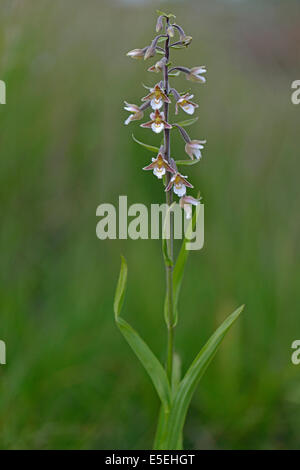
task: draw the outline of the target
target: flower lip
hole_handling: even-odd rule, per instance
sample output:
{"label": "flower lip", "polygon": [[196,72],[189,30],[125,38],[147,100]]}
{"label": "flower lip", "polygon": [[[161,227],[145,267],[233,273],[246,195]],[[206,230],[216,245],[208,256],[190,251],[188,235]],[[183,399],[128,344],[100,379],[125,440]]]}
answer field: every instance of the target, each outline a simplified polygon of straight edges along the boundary
{"label": "flower lip", "polygon": [[186,180],[187,176],[184,176],[178,172],[174,175],[173,175],[170,181],[165,190],[166,192],[170,190],[173,186],[173,189],[174,193],[178,195],[180,197],[184,196],[186,193],[186,187],[193,188],[193,185]]}
{"label": "flower lip", "polygon": [[178,107],[180,106],[187,114],[192,115],[194,112],[197,107],[198,109],[198,104],[194,103],[195,102],[189,101],[195,96],[188,93],[186,93],[186,94],[179,98],[176,103],[176,109],[175,113],[178,114]]}
{"label": "flower lip", "polygon": [[164,92],[160,86],[159,84],[156,84],[154,88],[151,89],[149,94],[142,98],[142,101],[149,101],[150,99],[151,106],[154,110],[159,109],[161,108],[164,102],[167,103],[171,103],[170,99],[168,97]]}

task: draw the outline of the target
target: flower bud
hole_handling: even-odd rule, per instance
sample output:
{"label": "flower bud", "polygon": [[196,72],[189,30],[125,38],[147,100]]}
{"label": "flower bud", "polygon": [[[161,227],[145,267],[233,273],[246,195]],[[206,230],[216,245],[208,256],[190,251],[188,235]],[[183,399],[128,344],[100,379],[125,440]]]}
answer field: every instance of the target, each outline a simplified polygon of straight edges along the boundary
{"label": "flower bud", "polygon": [[146,60],[151,57],[155,56],[156,50],[156,48],[151,45],[151,46],[148,47],[146,51],[144,56],[144,60]]}
{"label": "flower bud", "polygon": [[170,37],[174,37],[175,33],[174,29],[172,25],[169,25],[167,29],[167,33]]}
{"label": "flower bud", "polygon": [[144,49],[136,49],[129,51],[126,55],[134,59],[142,59],[144,56],[146,48]]}
{"label": "flower bud", "polygon": [[156,27],[156,32],[160,32],[163,28],[163,20],[164,16],[162,15],[160,15],[157,20]]}
{"label": "flower bud", "polygon": [[181,39],[181,41],[184,46],[188,46],[192,41],[192,36],[185,36],[185,37]]}
{"label": "flower bud", "polygon": [[164,56],[162,59],[157,62],[152,66],[148,68],[148,71],[158,73],[162,71],[164,66],[167,62],[167,60]]}

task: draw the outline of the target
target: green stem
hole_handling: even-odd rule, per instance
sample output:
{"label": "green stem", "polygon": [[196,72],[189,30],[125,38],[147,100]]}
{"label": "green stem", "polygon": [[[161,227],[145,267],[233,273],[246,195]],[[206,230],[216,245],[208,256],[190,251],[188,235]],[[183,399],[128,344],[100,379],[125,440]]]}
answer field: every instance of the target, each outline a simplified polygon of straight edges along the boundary
{"label": "green stem", "polygon": [[[166,369],[170,384],[172,381],[174,347],[174,317],[173,294],[173,266],[165,265],[166,273],[167,304],[167,321],[168,331],[167,358]],[[173,215],[171,211],[170,216],[170,237],[167,241],[167,246],[169,259],[173,262],[173,241],[174,237],[173,228]],[[164,129],[164,158],[170,163],[170,129]],[[163,70],[164,78],[164,91],[168,96],[169,90],[169,84],[168,67],[166,64]],[[165,51],[166,63],[169,61],[169,37],[165,42]],[[166,193],[166,201],[169,207],[172,203],[172,189]],[[164,109],[165,119],[168,123],[169,103],[164,103]],[[167,171],[166,184],[168,185],[171,175]]]}

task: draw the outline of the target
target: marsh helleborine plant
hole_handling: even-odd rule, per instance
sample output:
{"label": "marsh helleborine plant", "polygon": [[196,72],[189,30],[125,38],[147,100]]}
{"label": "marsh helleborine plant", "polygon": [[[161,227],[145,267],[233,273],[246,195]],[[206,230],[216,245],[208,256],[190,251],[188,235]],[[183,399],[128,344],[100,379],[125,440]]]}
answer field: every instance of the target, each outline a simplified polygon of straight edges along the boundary
{"label": "marsh helleborine plant", "polygon": [[[207,81],[204,76],[206,69],[203,65],[190,68],[182,66],[171,66],[170,52],[179,48],[187,48],[192,40],[191,36],[186,35],[182,27],[174,22],[175,15],[159,12],[156,27],[157,35],[148,46],[128,52],[128,56],[135,59],[149,59],[160,54],[160,59],[148,68],[149,72],[162,75],[162,79],[157,82],[142,99],[142,105],[125,103],[125,109],[131,113],[124,123],[127,125],[134,121],[143,119],[146,110],[150,109],[150,120],[140,126],[156,134],[164,133],[163,143],[159,148],[134,140],[147,149],[158,153],[143,170],[152,170],[154,175],[163,182],[167,203],[169,207],[168,216],[172,217],[173,193],[180,198],[179,202],[192,226],[196,216],[192,217],[192,205],[199,205],[199,199],[187,194],[187,189],[193,188],[187,177],[179,172],[178,165],[192,165],[200,160],[205,140],[192,140],[184,128],[196,121],[191,118],[183,122],[169,123],[169,110],[171,105],[175,105],[175,115],[184,112],[192,116],[199,105],[192,101],[193,95],[188,92],[182,93],[170,85],[170,80],[182,74],[191,82],[203,84]],[[170,237],[163,241],[163,251],[166,274],[166,294],[164,311],[167,328],[167,351],[165,368],[134,329],[120,316],[127,279],[127,264],[122,256],[121,270],[114,301],[115,320],[120,330],[148,373],[159,396],[161,403],[154,448],[167,450],[182,449],[182,433],[187,412],[194,391],[200,379],[217,350],[226,333],[242,311],[243,305],[229,316],[211,337],[198,354],[182,379],[180,368],[180,359],[174,351],[174,330],[177,323],[177,305],[188,253],[185,247],[185,239],[175,263],[173,251],[173,229],[171,221]],[[170,140],[172,130],[177,128],[184,141],[184,149],[189,158],[182,160],[174,160],[170,153]],[[172,39],[178,34],[178,39]]]}

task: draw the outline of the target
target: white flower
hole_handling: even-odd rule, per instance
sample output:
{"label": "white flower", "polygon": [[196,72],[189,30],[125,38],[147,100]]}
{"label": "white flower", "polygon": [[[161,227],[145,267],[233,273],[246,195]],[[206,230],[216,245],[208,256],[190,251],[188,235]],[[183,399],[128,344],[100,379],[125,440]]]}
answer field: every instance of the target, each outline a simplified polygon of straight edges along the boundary
{"label": "white flower", "polygon": [[159,133],[164,129],[170,129],[173,127],[165,121],[164,113],[162,111],[161,114],[157,108],[154,112],[150,114],[151,121],[141,124],[141,127],[146,128],[151,128],[155,133]]}
{"label": "white flower", "polygon": [[183,196],[180,200],[179,205],[180,203],[180,207],[184,209],[186,216],[187,219],[191,219],[192,215],[192,205],[196,206],[197,205],[200,203],[200,200],[196,199],[191,196]]}
{"label": "white flower", "polygon": [[160,179],[166,174],[166,170],[172,173],[175,173],[175,171],[168,163],[163,157],[161,153],[159,153],[157,157],[158,158],[152,158],[152,163],[149,165],[143,168],[143,170],[153,170],[153,174],[158,178]]}
{"label": "white flower", "polygon": [[190,140],[192,141],[186,143],[185,148],[186,153],[190,156],[191,159],[194,159],[194,155],[198,161],[202,156],[201,151],[204,147],[204,145],[206,142],[206,140]]}
{"label": "white flower", "polygon": [[197,107],[198,107],[198,105],[189,100],[192,99],[194,95],[189,95],[191,94],[187,93],[180,98],[179,98],[176,104],[176,114],[178,114],[178,106],[180,106],[187,114],[192,115]]}
{"label": "white flower", "polygon": [[170,99],[169,99],[160,87],[158,83],[154,88],[151,89],[149,94],[141,99],[143,100],[141,101],[148,101],[150,100],[151,107],[155,110],[160,109],[164,102],[169,103],[171,103]]}
{"label": "white flower", "polygon": [[193,188],[193,187],[186,179],[187,177],[180,174],[181,173],[176,173],[171,179],[168,185],[165,190],[165,191],[169,191],[172,187],[175,194],[176,194],[180,197],[184,196],[186,193],[186,187]]}
{"label": "white flower", "polygon": [[124,109],[132,113],[125,121],[124,124],[127,125],[132,121],[134,120],[138,120],[142,119],[144,114],[137,105],[133,104],[130,104],[125,101],[125,105]]}
{"label": "white flower", "polygon": [[207,71],[205,66],[199,66],[191,69],[189,73],[186,76],[187,79],[191,81],[205,83],[206,81],[205,77],[204,77],[201,75],[207,72]]}

